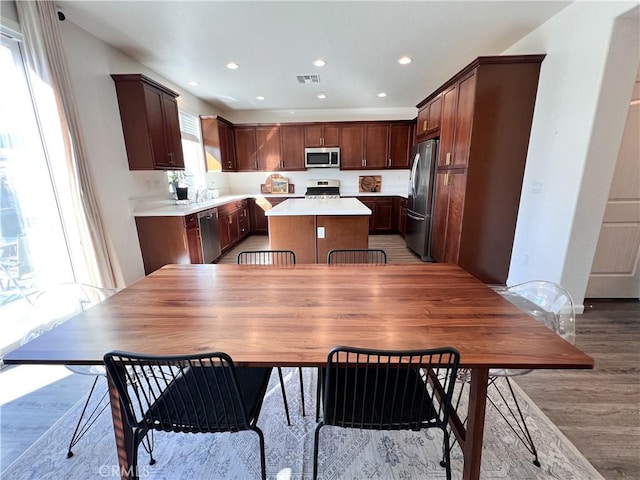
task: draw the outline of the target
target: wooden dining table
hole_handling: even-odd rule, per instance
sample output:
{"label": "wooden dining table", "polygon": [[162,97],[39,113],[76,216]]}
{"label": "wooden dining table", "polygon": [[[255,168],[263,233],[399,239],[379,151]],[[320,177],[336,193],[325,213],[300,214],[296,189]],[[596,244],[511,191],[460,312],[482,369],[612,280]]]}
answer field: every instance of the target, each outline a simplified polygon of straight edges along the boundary
{"label": "wooden dining table", "polygon": [[[464,455],[463,479],[479,479],[489,368],[540,369],[593,369],[593,359],[517,308],[487,286],[457,266],[448,264],[375,265],[338,265],[300,264],[273,268],[266,265],[168,265],[139,280],[106,300],[5,356],[6,364],[101,364],[105,353],[113,349],[161,355],[224,351],[240,366],[290,366],[317,367],[326,365],[328,351],[338,345],[391,350],[423,349],[450,346],[460,351],[460,366],[471,370],[468,406],[468,420],[466,427],[454,412],[450,422]],[[129,471],[132,432],[124,420],[117,391],[110,382],[112,413],[122,477]]]}

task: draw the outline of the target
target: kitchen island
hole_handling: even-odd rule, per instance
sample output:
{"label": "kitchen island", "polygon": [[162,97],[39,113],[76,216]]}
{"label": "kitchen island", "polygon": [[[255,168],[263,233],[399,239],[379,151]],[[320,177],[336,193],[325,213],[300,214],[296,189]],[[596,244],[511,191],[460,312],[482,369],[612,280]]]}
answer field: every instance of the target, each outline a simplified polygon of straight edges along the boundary
{"label": "kitchen island", "polygon": [[368,248],[368,236],[370,209],[356,198],[331,198],[299,199],[286,200],[265,213],[268,218],[270,250],[291,250],[295,253],[297,263],[325,263],[329,250],[336,249]]}

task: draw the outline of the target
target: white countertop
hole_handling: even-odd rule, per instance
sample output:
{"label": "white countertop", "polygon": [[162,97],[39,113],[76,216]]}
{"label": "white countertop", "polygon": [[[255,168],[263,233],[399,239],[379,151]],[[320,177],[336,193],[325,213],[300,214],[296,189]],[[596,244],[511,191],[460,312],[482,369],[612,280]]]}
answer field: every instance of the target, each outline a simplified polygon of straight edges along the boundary
{"label": "white countertop", "polygon": [[372,211],[361,202],[355,198],[340,198],[318,199],[294,198],[285,201],[265,212],[265,216],[289,216],[318,215],[371,215]]}
{"label": "white countertop", "polygon": [[[223,205],[227,203],[248,198],[259,198],[288,197],[293,200],[315,200],[319,202],[327,202],[327,200],[315,199],[304,199],[304,193],[296,193],[294,194],[249,194],[227,195],[197,203],[193,202],[189,203],[177,204],[170,200],[166,200],[163,205],[151,207],[142,208],[133,212],[133,217],[164,216],[183,216],[190,215],[205,210]],[[389,192],[378,192],[374,193],[364,192],[355,192],[347,191],[341,194],[344,196],[336,200],[355,200],[356,196],[366,197],[389,196],[400,196],[406,198],[406,194],[393,193]],[[360,213],[326,213],[323,209],[321,215],[367,215],[371,214],[370,210],[365,207],[367,212],[360,211]],[[291,213],[287,215],[303,215],[303,213]],[[328,208],[330,205],[324,205],[320,208]],[[317,213],[305,213],[304,214],[314,215]]]}

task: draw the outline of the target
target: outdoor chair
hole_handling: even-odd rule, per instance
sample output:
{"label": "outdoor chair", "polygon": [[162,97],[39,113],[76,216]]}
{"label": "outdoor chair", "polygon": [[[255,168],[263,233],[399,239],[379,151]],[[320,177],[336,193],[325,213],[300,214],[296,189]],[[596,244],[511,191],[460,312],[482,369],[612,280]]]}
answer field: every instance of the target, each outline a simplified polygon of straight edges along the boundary
{"label": "outdoor chair", "polygon": [[[542,323],[548,328],[573,345],[575,341],[575,314],[573,301],[569,292],[559,285],[549,281],[534,280],[508,287],[495,285],[494,290],[510,302]],[[517,437],[534,457],[533,464],[540,467],[537,450],[509,377],[526,375],[532,370],[508,369],[490,369],[487,394],[487,400],[496,409],[512,430]],[[468,372],[460,373],[461,386],[455,405],[457,409],[469,376]],[[505,394],[498,386],[499,378],[504,378],[507,388]],[[455,443],[454,437],[451,444]]]}
{"label": "outdoor chair", "polygon": [[261,478],[266,479],[265,451],[263,433],[256,425],[268,384],[272,369],[248,367],[236,368],[230,356],[221,352],[189,355],[156,356],[115,351],[105,354],[104,361],[109,376],[118,392],[125,420],[133,431],[130,478],[136,479],[138,471],[137,448],[150,430],[179,433],[212,433],[229,432],[234,433],[251,430],[258,434],[260,445]]}
{"label": "outdoor chair", "polygon": [[313,479],[318,477],[319,432],[326,425],[348,428],[379,430],[407,430],[418,431],[422,429],[437,428],[443,432],[445,450],[444,463],[447,479],[451,478],[449,447],[448,419],[459,360],[459,353],[453,348],[444,348],[410,351],[386,351],[347,347],[336,347],[330,351],[324,375],[323,415],[315,431]]}
{"label": "outdoor chair", "polygon": [[[51,287],[28,298],[31,307],[26,320],[34,327],[21,339],[21,344],[25,344],[78,314],[101,302],[118,291],[114,289],[99,288],[89,285],[77,283],[67,283]],[[73,456],[73,448],[86,433],[108,406],[107,389],[103,392],[100,398],[93,407],[89,408],[90,402],[95,392],[99,379],[107,376],[103,365],[64,365],[72,372],[95,377],[68,446],[67,459]]]}

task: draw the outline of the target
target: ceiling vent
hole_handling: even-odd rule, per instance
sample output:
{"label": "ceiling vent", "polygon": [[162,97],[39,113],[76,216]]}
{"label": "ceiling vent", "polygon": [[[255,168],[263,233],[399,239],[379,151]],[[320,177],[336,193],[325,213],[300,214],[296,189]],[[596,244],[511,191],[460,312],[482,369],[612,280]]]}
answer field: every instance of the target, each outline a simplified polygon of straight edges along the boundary
{"label": "ceiling vent", "polygon": [[299,84],[319,84],[320,82],[320,78],[318,74],[304,74],[300,75],[297,75],[297,80]]}

